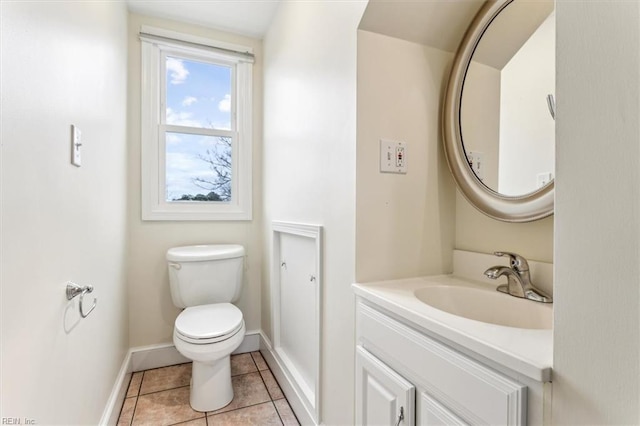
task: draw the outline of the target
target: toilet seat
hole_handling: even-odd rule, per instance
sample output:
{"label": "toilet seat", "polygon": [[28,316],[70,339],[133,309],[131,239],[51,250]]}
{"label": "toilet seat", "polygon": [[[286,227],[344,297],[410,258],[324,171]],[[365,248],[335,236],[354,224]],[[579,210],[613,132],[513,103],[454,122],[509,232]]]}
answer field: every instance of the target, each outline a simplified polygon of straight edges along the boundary
{"label": "toilet seat", "polygon": [[229,303],[217,303],[219,304],[202,305],[187,308],[180,313],[175,322],[175,329],[177,337],[181,340],[195,344],[210,344],[220,342],[228,339],[232,337],[242,329],[244,324],[242,312],[235,306]]}

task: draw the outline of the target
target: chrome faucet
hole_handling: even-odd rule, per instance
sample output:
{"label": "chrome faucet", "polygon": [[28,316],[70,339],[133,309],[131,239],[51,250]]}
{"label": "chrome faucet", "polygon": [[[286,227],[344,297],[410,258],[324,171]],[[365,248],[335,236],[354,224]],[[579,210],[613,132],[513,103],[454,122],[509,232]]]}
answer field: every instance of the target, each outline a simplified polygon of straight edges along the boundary
{"label": "chrome faucet", "polygon": [[509,256],[510,260],[510,267],[502,266],[493,266],[485,271],[484,275],[491,279],[496,279],[502,276],[506,276],[508,281],[504,284],[497,287],[498,291],[517,297],[544,303],[552,303],[552,297],[533,286],[531,282],[528,262],[525,258],[517,254],[508,252],[494,252],[494,255],[501,257],[504,256]]}

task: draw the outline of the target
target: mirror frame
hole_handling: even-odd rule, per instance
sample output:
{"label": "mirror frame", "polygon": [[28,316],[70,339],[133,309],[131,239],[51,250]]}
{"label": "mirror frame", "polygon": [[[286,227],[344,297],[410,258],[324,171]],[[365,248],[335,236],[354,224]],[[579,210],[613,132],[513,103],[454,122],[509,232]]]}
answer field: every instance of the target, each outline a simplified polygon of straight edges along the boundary
{"label": "mirror frame", "polygon": [[476,208],[491,218],[507,222],[528,222],[541,219],[554,214],[554,180],[536,191],[520,196],[506,196],[492,190],[482,183],[470,167],[464,148],[461,132],[460,113],[464,81],[474,52],[483,34],[498,14],[514,0],[488,0],[477,13],[466,32],[455,55],[443,102],[442,121],[445,153],[450,170],[458,187],[466,199]]}

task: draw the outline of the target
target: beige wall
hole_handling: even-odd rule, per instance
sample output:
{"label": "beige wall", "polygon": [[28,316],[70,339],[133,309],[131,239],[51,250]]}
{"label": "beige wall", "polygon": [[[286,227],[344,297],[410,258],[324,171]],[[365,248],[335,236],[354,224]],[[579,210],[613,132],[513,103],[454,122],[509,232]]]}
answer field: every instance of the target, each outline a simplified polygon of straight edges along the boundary
{"label": "beige wall", "polygon": [[[129,147],[128,192],[129,250],[127,281],[129,286],[130,314],[130,346],[138,346],[171,342],[174,322],[179,311],[171,301],[165,255],[168,248],[175,246],[210,243],[237,243],[245,246],[248,257],[243,293],[237,304],[243,312],[248,331],[258,331],[260,327],[260,271],[262,259],[260,225],[261,186],[262,92],[262,41],[185,24],[131,14],[129,21],[129,46],[128,129]],[[253,186],[253,221],[192,221],[141,221],[140,166],[140,46],[138,35],[141,24],[253,47],[256,58],[254,67]]]}
{"label": "beige wall", "polygon": [[[282,2],[264,41],[265,58],[264,147],[264,259],[271,259],[271,222],[275,220],[324,225],[323,301],[321,398],[323,423],[329,425],[352,425],[354,416],[354,300],[350,285],[354,280],[355,256],[356,51],[356,31],[365,3],[361,2]],[[262,326],[265,333],[272,338],[270,315],[270,264],[265,261],[263,278],[262,305]]]}
{"label": "beige wall", "polygon": [[[450,53],[382,35],[360,30],[358,34],[357,147],[356,164],[356,278],[358,282],[436,274],[451,272],[454,234],[455,202],[455,188],[447,167],[440,141],[439,103],[451,57]],[[404,141],[408,144],[407,157],[408,170],[406,174],[379,173],[379,142],[380,138]]]}
{"label": "beige wall", "polygon": [[[30,419],[41,425],[98,424],[128,348],[128,304],[125,278],[126,244],[126,6],[120,2],[2,2],[1,6],[1,67],[2,107],[1,192],[2,196],[1,237],[1,409],[0,418]],[[84,301],[90,308],[94,295],[98,300],[96,309],[85,319],[79,318],[78,299],[68,303],[64,287],[69,279],[96,288]],[[72,123],[80,127],[83,137],[81,168],[70,165]]]}
{"label": "beige wall", "polygon": [[456,249],[473,251],[485,253],[492,253],[496,251],[510,251],[518,253],[528,259],[546,262],[553,262],[553,240],[554,220],[553,216],[537,221],[526,223],[508,223],[495,220],[490,218],[479,211],[472,205],[457,190],[456,199],[456,234],[455,245]]}
{"label": "beige wall", "polygon": [[[534,260],[553,262],[553,217],[531,223],[513,224],[497,221],[486,216],[469,204],[454,186],[443,152],[439,114],[442,94],[448,78],[448,70],[453,54],[436,49],[365,31],[358,31],[358,121],[356,215],[356,279],[361,282],[451,272],[452,248],[488,253],[498,250],[514,251]],[[379,173],[379,138],[405,140],[408,144],[408,171],[406,175]]]}
{"label": "beige wall", "polygon": [[558,95],[557,152],[556,234],[554,321],[553,422],[557,425],[639,425],[640,377],[640,200],[640,4],[636,2],[557,2],[557,91]]}
{"label": "beige wall", "polygon": [[500,138],[501,91],[500,80],[500,70],[481,63],[472,61],[465,78],[464,89],[464,95],[461,100],[460,124],[464,147],[466,152],[476,151],[483,154],[482,175],[482,181],[485,185],[494,190],[498,188],[498,181]]}

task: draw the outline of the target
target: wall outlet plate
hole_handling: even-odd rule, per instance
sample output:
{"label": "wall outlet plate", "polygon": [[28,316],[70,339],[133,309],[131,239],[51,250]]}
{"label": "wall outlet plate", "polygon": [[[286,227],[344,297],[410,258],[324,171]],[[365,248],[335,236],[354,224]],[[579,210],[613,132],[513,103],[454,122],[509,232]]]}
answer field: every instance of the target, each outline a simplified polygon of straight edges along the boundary
{"label": "wall outlet plate", "polygon": [[380,139],[380,172],[388,173],[407,174],[407,146],[406,142],[396,141],[385,139]]}

